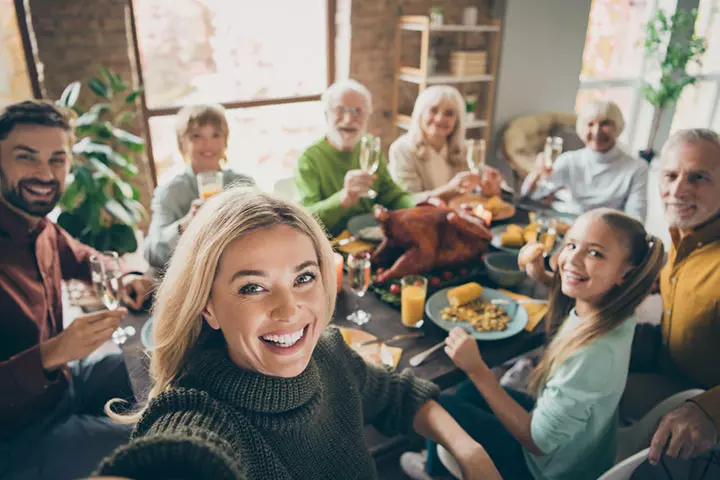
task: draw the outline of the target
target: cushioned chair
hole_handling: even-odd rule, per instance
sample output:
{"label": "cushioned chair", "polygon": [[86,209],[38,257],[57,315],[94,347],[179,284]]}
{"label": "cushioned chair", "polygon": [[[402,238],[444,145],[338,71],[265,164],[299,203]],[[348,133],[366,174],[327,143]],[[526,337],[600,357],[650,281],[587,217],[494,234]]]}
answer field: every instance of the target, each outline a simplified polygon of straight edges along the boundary
{"label": "cushioned chair", "polygon": [[[648,446],[657,424],[663,416],[681,405],[686,401],[704,392],[700,389],[693,389],[678,393],[662,401],[649,412],[638,422],[630,426],[618,429],[617,442],[616,465],[602,476],[600,480],[624,480],[629,479],[633,472],[647,457],[648,450],[641,450]],[[438,444],[437,449],[439,460],[455,478],[462,479],[461,473],[458,463],[450,453]]]}
{"label": "cushioned chair", "polygon": [[598,480],[629,480],[637,468],[648,458],[649,448],[647,448],[625,459],[603,474]]}
{"label": "cushioned chair", "polygon": [[[534,167],[537,154],[543,150],[546,137],[551,136],[558,136],[564,139],[564,151],[575,150],[585,146],[575,132],[576,115],[572,113],[560,112],[545,112],[534,115],[517,117],[506,124],[500,134],[500,153],[503,158],[512,169],[514,173],[516,183],[521,182]],[[516,190],[519,185],[515,185]]]}

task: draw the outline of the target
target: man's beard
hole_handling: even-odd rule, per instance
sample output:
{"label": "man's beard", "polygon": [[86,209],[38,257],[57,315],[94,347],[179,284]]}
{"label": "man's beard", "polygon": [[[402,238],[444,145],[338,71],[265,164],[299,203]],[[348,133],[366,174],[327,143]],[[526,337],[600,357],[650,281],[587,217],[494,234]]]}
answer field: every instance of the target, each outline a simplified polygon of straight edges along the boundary
{"label": "man's beard", "polygon": [[327,137],[331,144],[337,148],[345,150],[352,150],[355,146],[359,140],[361,136],[361,132],[358,133],[349,138],[343,135],[339,130],[335,128],[331,128],[327,133]]}
{"label": "man's beard", "polygon": [[[59,181],[54,181],[46,182],[35,179],[23,179],[19,181],[14,188],[9,185],[3,172],[0,169],[0,185],[3,197],[8,203],[32,216],[43,217],[52,211],[58,203],[61,195]],[[54,195],[47,202],[43,201],[29,201],[21,194],[27,186],[33,187],[34,186],[52,188],[54,189]]]}

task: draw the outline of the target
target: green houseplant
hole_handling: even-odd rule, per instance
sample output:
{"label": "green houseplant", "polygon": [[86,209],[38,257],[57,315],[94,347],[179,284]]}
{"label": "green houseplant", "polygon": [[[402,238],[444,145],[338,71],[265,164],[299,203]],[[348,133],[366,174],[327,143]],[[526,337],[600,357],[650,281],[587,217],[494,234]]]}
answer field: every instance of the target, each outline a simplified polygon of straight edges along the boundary
{"label": "green houseplant", "polygon": [[700,63],[701,59],[706,50],[705,38],[696,36],[694,32],[697,10],[690,11],[679,9],[670,17],[662,9],[658,9],[656,16],[647,24],[644,48],[647,59],[657,67],[657,75],[653,82],[645,82],[643,89],[644,98],[654,107],[652,123],[646,149],[640,152],[642,157],[650,161],[654,155],[653,147],[656,137],[661,117],[664,111],[678,100],[684,88],[695,83],[698,78],[688,73],[687,66]]}
{"label": "green houseplant", "polygon": [[65,192],[60,201],[62,211],[57,222],[78,240],[99,250],[114,250],[121,254],[134,252],[138,248],[135,233],[138,224],[148,215],[139,200],[140,195],[138,190],[131,182],[138,172],[134,157],[144,150],[145,143],[143,139],[122,128],[134,120],[134,103],[141,93],[141,89],[131,89],[120,76],[106,68],[101,68],[99,77],[90,78],[86,84],[96,97],[96,102],[86,111],[76,105],[82,87],[80,82],[74,82],[66,87],[57,104],[64,107],[72,108],[78,115],[75,125],[76,141],[72,148],[74,161]]}

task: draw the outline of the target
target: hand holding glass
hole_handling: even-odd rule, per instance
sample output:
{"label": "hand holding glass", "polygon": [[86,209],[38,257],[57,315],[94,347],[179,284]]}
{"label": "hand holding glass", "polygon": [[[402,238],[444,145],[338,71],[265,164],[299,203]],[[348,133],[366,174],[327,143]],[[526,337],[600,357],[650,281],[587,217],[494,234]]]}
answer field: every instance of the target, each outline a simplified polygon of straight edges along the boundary
{"label": "hand holding glass", "polygon": [[[379,166],[381,151],[381,142],[379,137],[369,135],[365,135],[361,139],[359,163],[362,171],[371,175],[375,174]],[[371,189],[367,193],[366,197],[372,199],[377,198],[377,192]]]}
{"label": "hand holding glass", "polygon": [[199,172],[196,176],[198,187],[199,196],[201,200],[205,200],[219,193],[223,190],[223,172],[209,171],[211,172]]}
{"label": "hand holding glass", "polygon": [[347,263],[350,289],[355,295],[355,311],[346,317],[348,321],[350,321],[358,325],[364,325],[370,320],[371,314],[359,309],[358,298],[364,296],[369,286],[371,270],[370,253],[366,252],[360,252],[348,256]]}
{"label": "hand holding glass", "polygon": [[[99,298],[108,310],[116,310],[119,306],[122,293],[122,273],[117,252],[111,251],[107,251],[99,255],[94,255],[90,257],[91,267],[91,276],[94,288]],[[118,327],[112,336],[113,342],[118,345],[124,344],[128,338],[134,336],[136,332],[134,327],[130,326],[126,327]]]}

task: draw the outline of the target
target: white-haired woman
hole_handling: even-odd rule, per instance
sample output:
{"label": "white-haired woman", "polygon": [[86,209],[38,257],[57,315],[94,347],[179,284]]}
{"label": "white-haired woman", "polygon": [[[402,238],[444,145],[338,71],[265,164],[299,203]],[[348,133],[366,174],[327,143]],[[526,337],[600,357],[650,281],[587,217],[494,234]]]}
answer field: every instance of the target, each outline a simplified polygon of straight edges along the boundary
{"label": "white-haired woman", "polygon": [[465,158],[465,101],[457,89],[451,86],[440,85],[427,88],[417,97],[413,111],[409,131],[397,139],[389,148],[390,171],[395,182],[419,199],[430,196],[434,196],[446,199],[482,185],[486,194],[493,195],[499,194],[499,187],[502,179],[498,171],[490,166],[484,169],[483,176],[469,172]]}
{"label": "white-haired woman", "polygon": [[119,449],[99,467],[100,474],[140,478],[287,479],[340,478],[375,478],[375,465],[364,443],[363,426],[367,421],[389,436],[412,430],[440,441],[459,454],[465,472],[473,478],[499,478],[484,449],[471,439],[435,400],[438,390],[432,383],[368,365],[346,345],[337,329],[327,327],[333,315],[336,291],[333,253],[321,227],[303,208],[254,190],[234,188],[208,200],[181,238],[158,293],[154,316],[154,344],[150,367],[153,383],[148,403],[142,412],[126,419],[138,421],[130,444]]}
{"label": "white-haired woman", "polygon": [[645,161],[630,156],[617,147],[617,139],[624,129],[625,123],[619,107],[614,102],[602,100],[587,104],[579,112],[576,127],[577,133],[587,146],[582,149],[563,153],[556,160],[551,168],[546,168],[539,154],[535,170],[528,175],[521,189],[521,194],[537,200],[549,198],[555,191],[563,201],[553,203],[558,208],[577,215],[601,207],[614,208],[644,222],[647,209],[647,186],[648,166]]}

